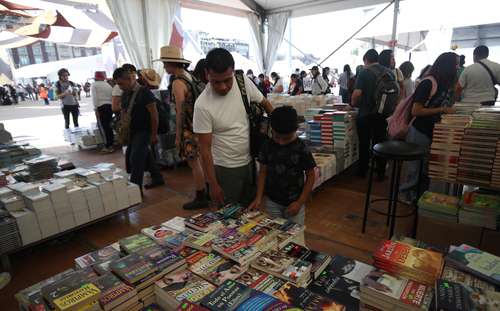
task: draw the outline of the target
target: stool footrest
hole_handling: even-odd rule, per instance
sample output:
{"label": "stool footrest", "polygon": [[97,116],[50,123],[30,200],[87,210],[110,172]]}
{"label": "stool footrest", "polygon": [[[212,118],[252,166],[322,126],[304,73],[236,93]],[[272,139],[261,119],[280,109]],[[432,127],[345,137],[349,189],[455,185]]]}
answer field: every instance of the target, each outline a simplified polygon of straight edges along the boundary
{"label": "stool footrest", "polygon": [[[371,200],[370,203],[369,209],[374,212],[381,215],[386,216],[390,216],[388,213],[380,211],[371,206],[372,203],[385,201],[383,202],[393,202],[393,200],[386,198],[381,198],[383,199],[379,199]],[[400,215],[395,215],[395,217],[400,218],[410,217],[411,216],[416,214],[417,209],[416,207],[409,204],[400,200],[397,200],[397,203],[407,206],[413,209],[412,210],[412,211],[406,214]]]}

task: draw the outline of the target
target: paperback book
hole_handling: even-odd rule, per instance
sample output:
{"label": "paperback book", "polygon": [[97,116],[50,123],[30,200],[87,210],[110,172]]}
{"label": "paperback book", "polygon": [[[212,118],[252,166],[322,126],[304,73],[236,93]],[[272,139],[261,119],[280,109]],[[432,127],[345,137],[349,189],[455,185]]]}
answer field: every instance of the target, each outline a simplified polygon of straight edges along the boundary
{"label": "paperback book", "polygon": [[437,310],[448,311],[484,310],[490,311],[491,310],[500,310],[500,294],[499,292],[484,290],[467,286],[462,284],[439,279],[436,283],[435,296]]}
{"label": "paperback book", "polygon": [[75,259],[76,268],[80,269],[95,265],[104,262],[120,258],[120,252],[115,249],[113,246],[108,246],[93,252],[86,254]]}
{"label": "paperback book", "polygon": [[140,252],[139,254],[153,264],[156,268],[156,270],[160,271],[169,270],[167,273],[176,269],[186,264],[186,260],[183,257],[167,248],[164,248],[157,246],[150,248]]}
{"label": "paperback book", "polygon": [[293,242],[289,242],[282,250],[283,252],[292,257],[303,260],[307,262],[311,263],[311,278],[316,279],[322,273],[332,260],[332,257],[326,254],[311,250],[301,245],[297,244]]}
{"label": "paperback book", "polygon": [[305,288],[295,286],[289,283],[285,283],[278,291],[274,293],[274,296],[283,302],[290,305],[304,310],[319,311],[328,311],[345,310],[344,306],[340,305],[326,297],[317,294]]}
{"label": "paperback book", "polygon": [[500,258],[496,256],[478,249],[465,244],[463,244],[458,247],[453,248],[446,257],[446,260],[448,264],[458,269],[472,274],[480,278],[497,286],[500,286]]}
{"label": "paperback book", "polygon": [[244,285],[233,280],[227,280],[214,291],[201,300],[201,305],[207,308],[212,311],[232,311],[237,309],[240,304],[241,304],[250,297],[253,291],[252,289]]}
{"label": "paperback book", "polygon": [[138,301],[136,289],[131,286],[127,285],[111,273],[109,273],[104,275],[97,278],[94,283],[101,291],[101,295],[99,299],[99,303],[103,310],[107,311],[117,307],[127,301],[130,300],[137,302]]}
{"label": "paperback book", "polygon": [[480,289],[493,291],[495,290],[495,286],[472,275],[459,270],[452,267],[446,264],[444,268],[441,276],[441,280],[443,280],[462,284],[466,286]]}
{"label": "paperback book", "polygon": [[117,275],[126,283],[130,285],[134,285],[137,282],[145,278],[151,274],[155,273],[156,269],[154,265],[150,262],[137,254],[132,254],[117,260],[111,262],[109,266],[112,271]]}
{"label": "paperback book", "polygon": [[203,232],[207,232],[217,230],[222,228],[223,226],[219,216],[215,213],[210,212],[203,214],[198,214],[186,219],[185,220],[185,226],[186,226],[195,230]]}
{"label": "paperback book", "polygon": [[339,255],[335,255],[332,259],[331,263],[329,265],[325,270],[331,273],[336,276],[339,276],[361,283],[365,276],[372,271],[375,270],[375,267],[355,260],[350,258]]}
{"label": "paperback book", "polygon": [[346,311],[355,311],[359,310],[360,288],[360,283],[340,276],[337,276],[328,271],[324,271],[316,280],[311,283],[308,288],[315,293],[328,298],[340,305],[344,306]]}
{"label": "paperback book", "polygon": [[119,240],[119,244],[121,249],[127,254],[131,254],[151,247],[155,246],[156,244],[152,239],[142,234],[135,234],[137,235],[130,236],[126,238]]}
{"label": "paperback book", "polygon": [[284,285],[286,281],[253,268],[249,268],[249,269],[235,280],[253,289],[263,292],[267,294],[272,295]]}
{"label": "paperback book", "polygon": [[177,235],[179,232],[167,228],[162,226],[151,226],[153,227],[144,228],[141,230],[142,234],[143,234],[154,240],[158,244],[163,246],[167,246],[168,245],[167,240],[171,237]]}

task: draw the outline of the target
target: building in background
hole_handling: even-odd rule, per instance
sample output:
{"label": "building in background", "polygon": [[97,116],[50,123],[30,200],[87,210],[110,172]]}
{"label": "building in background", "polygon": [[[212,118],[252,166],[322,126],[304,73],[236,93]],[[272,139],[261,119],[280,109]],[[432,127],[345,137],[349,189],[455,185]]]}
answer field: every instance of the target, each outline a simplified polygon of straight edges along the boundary
{"label": "building in background", "polygon": [[90,48],[70,46],[61,44],[58,44],[46,41],[37,41],[37,42],[21,47],[9,49],[9,53],[15,68],[19,68],[24,66],[49,62],[96,55],[101,54],[101,48]]}
{"label": "building in background", "polygon": [[189,31],[192,37],[198,40],[199,45],[206,55],[211,49],[216,48],[223,48],[231,52],[236,52],[245,57],[249,59],[249,52],[250,48],[249,43],[238,39],[219,38],[210,36],[210,34],[205,32]]}

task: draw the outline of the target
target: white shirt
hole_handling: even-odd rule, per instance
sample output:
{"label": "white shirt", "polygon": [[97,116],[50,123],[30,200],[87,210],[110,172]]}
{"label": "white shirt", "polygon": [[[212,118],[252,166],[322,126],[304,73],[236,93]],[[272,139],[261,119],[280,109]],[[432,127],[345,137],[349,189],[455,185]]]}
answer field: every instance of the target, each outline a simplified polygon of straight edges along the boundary
{"label": "white shirt", "polygon": [[[205,89],[196,100],[194,112],[193,123],[194,132],[202,134],[212,133],[212,153],[215,165],[230,168],[245,166],[251,161],[249,143],[249,125],[247,115],[238,85],[234,77],[231,90],[224,96],[219,95],[213,90],[211,85],[208,83]],[[254,84],[245,76],[245,85],[249,102],[261,103],[264,97]]]}
{"label": "white shirt", "polygon": [[[275,85],[273,87],[273,93],[274,91],[274,90],[278,88],[280,85],[283,89],[281,92],[280,92],[278,93],[284,93],[283,92],[284,90],[284,83],[283,78],[279,78]],[[276,92],[277,94],[278,92]]]}
{"label": "white shirt", "polygon": [[303,78],[303,83],[304,91],[312,91],[312,82],[313,82],[311,77],[309,76],[307,76]]}
{"label": "white shirt", "polygon": [[95,81],[92,85],[90,90],[93,104],[95,108],[97,108],[106,104],[107,104],[111,105],[112,101],[112,95],[113,89],[107,82],[103,81]]}
{"label": "white shirt", "polygon": [[[463,90],[461,102],[477,103],[494,100],[494,93],[492,81],[488,72],[481,64],[475,63],[465,68],[460,77],[459,78],[459,82]],[[484,59],[480,61],[487,66],[491,70],[497,81],[500,81],[500,64]]]}
{"label": "white shirt", "polygon": [[116,84],[112,89],[112,96],[122,96],[123,91],[120,88],[118,84]]}
{"label": "white shirt", "polygon": [[348,83],[350,79],[354,76],[352,72],[350,73],[349,78],[346,72],[342,72],[340,75],[338,80],[340,88],[347,90],[348,88]]}
{"label": "white shirt", "polygon": [[313,79],[312,88],[312,95],[319,95],[324,94],[328,86],[327,82],[325,81],[321,75],[318,75],[317,77]]}

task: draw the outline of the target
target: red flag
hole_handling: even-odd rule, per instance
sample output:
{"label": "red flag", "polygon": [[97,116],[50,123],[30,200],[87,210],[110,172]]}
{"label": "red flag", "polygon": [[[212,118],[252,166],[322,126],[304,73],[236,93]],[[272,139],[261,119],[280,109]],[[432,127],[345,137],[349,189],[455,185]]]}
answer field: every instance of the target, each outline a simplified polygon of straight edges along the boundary
{"label": "red flag", "polygon": [[169,45],[174,46],[175,46],[182,49],[183,47],[184,36],[183,35],[183,31],[182,27],[178,21],[177,17],[174,17],[173,27],[172,28],[172,32]]}

